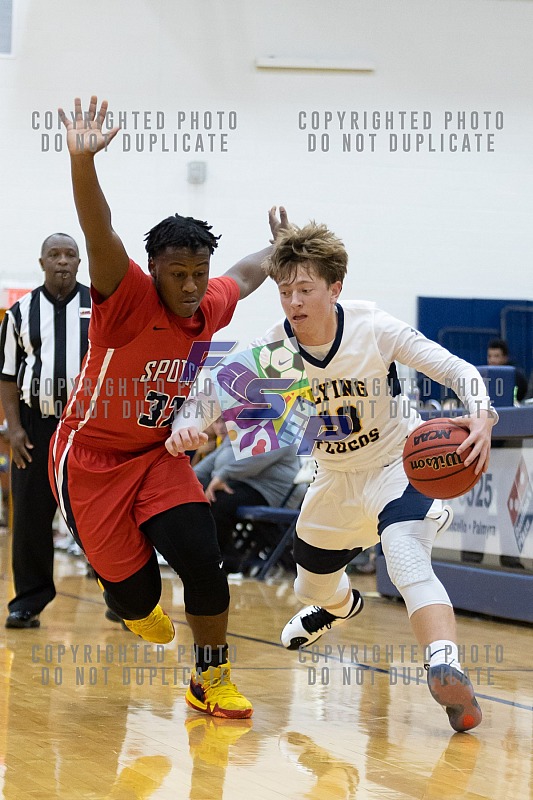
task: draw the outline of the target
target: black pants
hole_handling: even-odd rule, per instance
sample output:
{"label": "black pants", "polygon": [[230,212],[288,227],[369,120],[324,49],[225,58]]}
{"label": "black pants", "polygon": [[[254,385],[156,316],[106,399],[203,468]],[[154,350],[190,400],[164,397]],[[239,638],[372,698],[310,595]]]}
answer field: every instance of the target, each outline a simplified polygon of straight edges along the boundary
{"label": "black pants", "polygon": [[[141,526],[142,531],[180,577],[183,583],[185,608],[191,615],[214,616],[223,613],[229,605],[229,590],[216,537],[214,522],[207,503],[189,503],[172,508],[153,517]],[[119,582],[110,582],[98,576],[105,589],[104,597],[109,608],[124,619],[134,620],[146,617],[158,603],[161,593],[161,577],[155,551],[146,565],[128,578]]]}
{"label": "black pants", "polygon": [[240,481],[230,480],[226,482],[234,493],[230,494],[223,491],[216,491],[216,502],[211,504],[211,512],[215,521],[219,545],[223,556],[228,554],[231,549],[232,534],[235,526],[237,507],[245,505],[268,505],[264,497],[259,491]]}
{"label": "black pants", "polygon": [[13,505],[12,569],[16,596],[8,603],[9,611],[29,611],[34,614],[40,613],[56,594],[53,578],[53,564],[54,554],[52,525],[57,506],[48,480],[48,462],[49,444],[59,420],[54,417],[43,418],[40,413],[31,409],[25,404],[21,404],[21,423],[34,447],[31,451],[32,462],[26,465],[26,469],[19,469],[12,462],[11,473],[11,486]]}

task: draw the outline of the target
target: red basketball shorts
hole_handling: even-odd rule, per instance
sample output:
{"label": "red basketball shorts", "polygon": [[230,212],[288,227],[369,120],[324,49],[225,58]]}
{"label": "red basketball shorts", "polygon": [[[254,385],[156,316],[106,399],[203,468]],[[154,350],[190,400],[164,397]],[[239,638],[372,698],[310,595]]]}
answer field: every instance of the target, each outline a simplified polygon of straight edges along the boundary
{"label": "red basketball shorts", "polygon": [[146,564],[153,551],[152,545],[140,529],[140,525],[152,517],[170,508],[187,503],[207,502],[201,485],[191,467],[187,456],[172,457],[163,446],[138,454],[100,450],[68,440],[62,430],[58,429],[51,441],[49,463],[50,482],[61,511],[71,531],[82,547],[89,561],[99,576],[113,582],[118,582],[131,576]]}

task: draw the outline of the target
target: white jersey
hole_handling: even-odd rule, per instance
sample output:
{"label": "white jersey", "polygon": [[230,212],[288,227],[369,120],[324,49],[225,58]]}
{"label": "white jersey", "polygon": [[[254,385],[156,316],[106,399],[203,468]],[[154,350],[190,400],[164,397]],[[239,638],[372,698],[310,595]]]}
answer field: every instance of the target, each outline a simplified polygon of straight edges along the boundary
{"label": "white jersey", "polygon": [[[348,301],[336,306],[338,318],[336,337],[324,358],[316,358],[299,345],[318,413],[332,416],[349,415],[352,421],[352,433],[342,441],[317,442],[313,454],[318,463],[332,470],[351,471],[375,469],[389,464],[401,456],[406,437],[422,420],[411,404],[397,374],[396,361],[422,372],[433,380],[447,385],[460,397],[469,413],[475,415],[482,409],[490,409],[495,416],[483,381],[477,369],[427,338],[410,326],[376,307],[375,303],[362,301]],[[177,414],[172,426],[172,431],[193,425],[204,431],[221,413],[214,389],[208,394],[202,392],[188,399]],[[277,323],[262,337],[252,342],[251,348],[295,336],[287,319]],[[206,370],[200,376],[205,379]]]}
{"label": "white jersey", "polygon": [[[395,361],[424,373],[431,379],[450,386],[462,400],[469,413],[476,414],[481,408],[490,409],[490,401],[480,374],[474,367],[425,337],[412,327],[377,308],[373,302],[348,301],[336,306],[338,318],[336,337],[324,359],[318,359],[299,346],[318,413],[336,416],[347,414],[352,418],[352,433],[343,441],[317,442],[313,455],[318,462],[329,469],[356,471],[378,468],[392,462],[401,455],[405,438],[421,421],[418,413],[411,405],[398,378]],[[253,342],[252,347],[294,336],[287,319],[276,324],[260,339]]]}

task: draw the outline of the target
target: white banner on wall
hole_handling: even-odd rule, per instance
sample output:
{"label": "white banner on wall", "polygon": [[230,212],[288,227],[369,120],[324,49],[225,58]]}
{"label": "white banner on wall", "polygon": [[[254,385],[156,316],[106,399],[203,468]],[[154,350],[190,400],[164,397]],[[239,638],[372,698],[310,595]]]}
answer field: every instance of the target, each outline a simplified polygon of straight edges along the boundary
{"label": "white banner on wall", "polygon": [[533,448],[503,448],[492,450],[489,470],[469,493],[448,502],[454,509],[454,519],[450,528],[436,540],[437,548],[528,558],[533,558]]}

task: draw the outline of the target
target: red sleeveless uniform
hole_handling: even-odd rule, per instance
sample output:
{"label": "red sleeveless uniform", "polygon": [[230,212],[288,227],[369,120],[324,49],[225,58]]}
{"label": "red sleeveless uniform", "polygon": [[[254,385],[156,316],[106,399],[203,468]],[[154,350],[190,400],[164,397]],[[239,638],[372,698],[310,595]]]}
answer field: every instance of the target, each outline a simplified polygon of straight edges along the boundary
{"label": "red sleeveless uniform", "polygon": [[138,527],[156,514],[178,505],[191,502],[206,502],[206,498],[186,456],[171,457],[163,444],[169,435],[172,410],[179,407],[189,392],[190,382],[184,382],[184,368],[194,341],[209,342],[215,332],[230,323],[239,295],[239,289],[233,278],[212,278],[198,310],[191,318],[181,318],[171,312],[161,301],[151,277],[131,260],[129,269],[116,291],[103,302],[93,288],[93,311],[89,331],[89,348],[79,377],[51,443],[50,458],[50,479],[60,507],[73,534],[83,548],[91,564],[99,575],[113,582],[124,580],[143,566],[151,556],[152,547]]}

